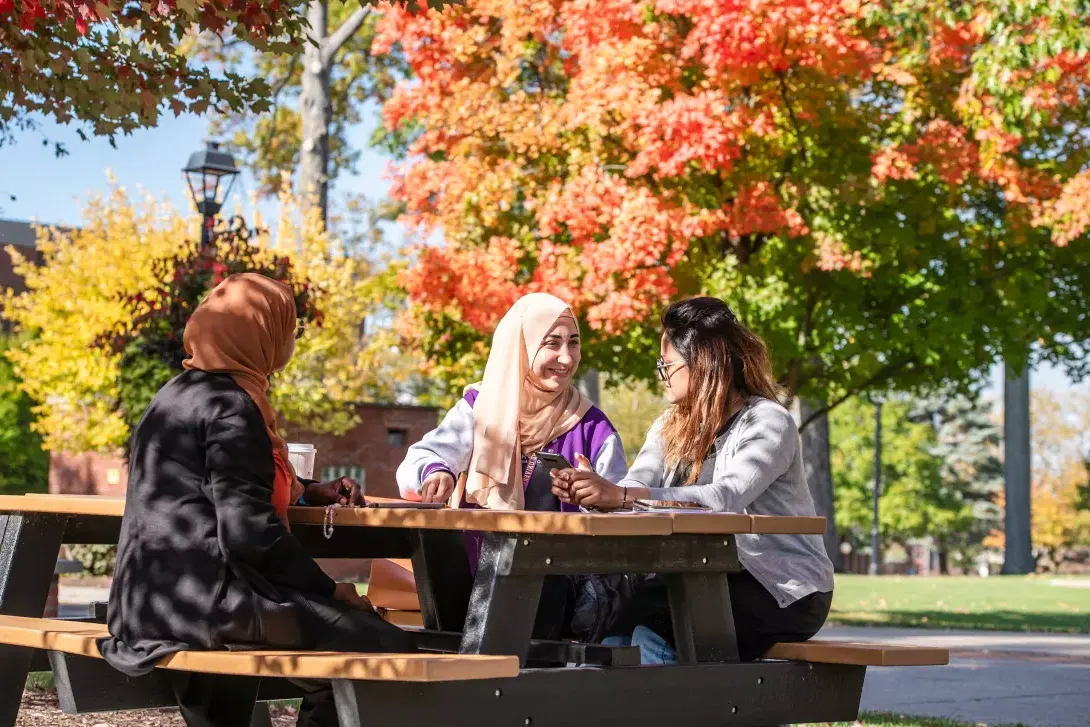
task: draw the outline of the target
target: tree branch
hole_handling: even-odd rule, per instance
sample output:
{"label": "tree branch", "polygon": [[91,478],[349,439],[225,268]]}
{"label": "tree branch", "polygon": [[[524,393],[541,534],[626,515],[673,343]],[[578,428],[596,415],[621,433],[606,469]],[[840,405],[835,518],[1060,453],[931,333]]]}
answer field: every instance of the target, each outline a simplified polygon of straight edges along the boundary
{"label": "tree branch", "polygon": [[[779,90],[790,122],[796,134],[801,150],[801,156],[808,163],[811,157],[809,145],[793,106],[787,82],[787,73],[791,71],[790,67],[787,71],[776,71],[775,76],[777,77]],[[777,192],[781,191],[795,165],[797,152],[785,154],[780,172],[780,178],[774,185]],[[784,51],[786,51],[787,38],[785,38]]]}
{"label": "tree branch", "polygon": [[321,55],[323,65],[328,66],[332,61],[337,52],[357,33],[372,11],[372,5],[360,8],[332,34],[328,36],[322,44]]}
{"label": "tree branch", "polygon": [[848,399],[867,389],[876,382],[895,373],[909,364],[915,362],[916,356],[912,355],[883,366],[878,372],[834,401],[815,411],[804,421],[800,422],[799,431],[803,430],[811,422],[821,416],[830,412]]}
{"label": "tree branch", "polygon": [[272,122],[269,130],[262,141],[259,159],[268,159],[271,151],[273,137],[276,133],[276,119],[279,108],[279,97],[294,75],[299,63],[300,55],[296,54],[291,58],[285,74],[273,88],[273,92],[271,96],[271,105],[269,113]]}

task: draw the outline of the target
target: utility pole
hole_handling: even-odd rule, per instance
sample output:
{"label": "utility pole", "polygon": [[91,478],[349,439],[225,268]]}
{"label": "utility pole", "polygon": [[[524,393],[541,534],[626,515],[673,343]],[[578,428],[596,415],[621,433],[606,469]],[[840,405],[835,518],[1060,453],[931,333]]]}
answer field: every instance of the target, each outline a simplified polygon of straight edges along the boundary
{"label": "utility pole", "polygon": [[1030,420],[1030,388],[1028,363],[1023,362],[1021,375],[1014,375],[1009,364],[1004,363],[1004,449],[1005,491],[1005,555],[1001,574],[1023,574],[1034,573],[1036,565],[1032,554],[1031,531],[1031,443]]}
{"label": "utility pole", "polygon": [[881,568],[881,555],[879,515],[881,484],[881,452],[882,444],[881,439],[882,427],[881,418],[882,404],[880,400],[875,400],[874,406],[875,418],[875,436],[872,503],[873,509],[871,535],[871,560],[868,570],[869,575],[874,576],[880,574]]}

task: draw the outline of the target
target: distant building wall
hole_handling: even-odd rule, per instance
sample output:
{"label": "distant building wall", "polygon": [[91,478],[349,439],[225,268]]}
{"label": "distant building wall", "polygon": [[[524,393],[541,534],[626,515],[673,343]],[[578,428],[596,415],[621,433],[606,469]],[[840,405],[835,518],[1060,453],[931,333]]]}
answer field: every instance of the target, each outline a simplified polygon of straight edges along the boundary
{"label": "distant building wall", "polygon": [[[284,434],[288,441],[314,444],[316,448],[315,478],[323,479],[343,474],[365,480],[367,493],[378,496],[394,497],[398,495],[394,471],[405,456],[408,445],[419,440],[437,424],[437,409],[428,407],[370,404],[360,404],[355,407],[361,423],[343,435],[318,434],[299,428],[287,427]],[[53,453],[50,458],[49,491],[58,494],[74,494],[124,496],[127,482],[127,468],[122,458],[90,453]],[[360,469],[366,474],[360,478]]]}

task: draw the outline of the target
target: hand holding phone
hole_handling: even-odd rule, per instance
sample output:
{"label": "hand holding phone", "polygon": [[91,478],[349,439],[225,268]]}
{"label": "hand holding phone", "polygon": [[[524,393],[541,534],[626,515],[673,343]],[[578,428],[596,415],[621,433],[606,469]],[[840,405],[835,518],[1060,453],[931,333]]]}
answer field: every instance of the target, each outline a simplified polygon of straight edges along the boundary
{"label": "hand holding phone", "polygon": [[542,451],[537,453],[536,458],[538,463],[545,467],[547,472],[551,474],[554,470],[569,469],[573,469],[573,466],[562,454]]}
{"label": "hand holding phone", "polygon": [[538,452],[536,456],[537,462],[545,468],[551,479],[553,494],[563,503],[570,503],[569,484],[566,479],[557,476],[559,472],[566,469],[572,469],[571,463],[561,454],[549,452]]}

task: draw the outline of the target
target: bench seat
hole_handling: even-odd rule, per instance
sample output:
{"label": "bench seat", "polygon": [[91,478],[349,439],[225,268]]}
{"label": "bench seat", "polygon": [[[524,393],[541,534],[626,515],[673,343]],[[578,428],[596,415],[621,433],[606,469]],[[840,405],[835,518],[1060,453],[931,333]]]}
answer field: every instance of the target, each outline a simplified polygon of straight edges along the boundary
{"label": "bench seat", "polygon": [[812,640],[798,643],[777,643],[765,654],[765,658],[783,660],[879,667],[945,665],[949,663],[949,651],[943,648],[822,640]]}
{"label": "bench seat", "polygon": [[[519,659],[515,656],[436,654],[377,654],[271,650],[264,651],[183,651],[164,658],[157,667],[177,671],[280,678],[336,679],[409,682],[439,682],[517,677],[519,673]],[[102,624],[0,615],[0,643],[102,659],[95,642],[108,635],[107,626]]]}

